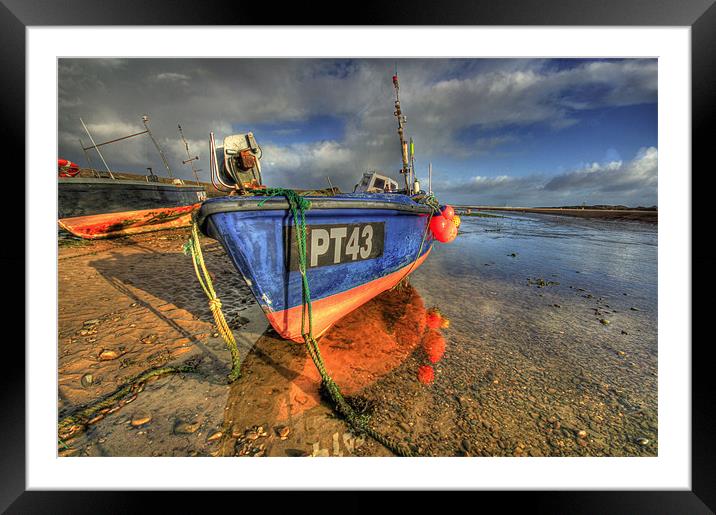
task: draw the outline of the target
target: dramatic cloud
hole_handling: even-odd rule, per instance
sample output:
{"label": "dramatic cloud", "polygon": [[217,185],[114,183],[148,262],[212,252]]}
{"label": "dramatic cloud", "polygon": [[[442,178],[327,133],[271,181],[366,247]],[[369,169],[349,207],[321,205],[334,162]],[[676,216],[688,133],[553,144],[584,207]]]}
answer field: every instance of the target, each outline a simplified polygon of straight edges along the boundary
{"label": "dramatic cloud", "polygon": [[[215,131],[219,143],[225,135],[252,130],[263,147],[265,181],[275,186],[324,187],[328,175],[334,184],[349,192],[364,170],[375,168],[394,174],[400,165],[390,77],[396,64],[395,60],[265,59],[61,59],[59,65],[59,155],[86,164],[79,142],[90,145],[78,118],[83,117],[97,142],[144,130],[140,116],[149,114],[152,131],[164,149],[175,174],[189,179],[190,167],[180,163],[187,156],[176,127],[181,123],[193,154],[199,154],[204,179],[208,179],[208,132]],[[419,164],[424,169],[428,160],[469,167],[483,157],[497,155],[510,145],[520,144],[520,129],[538,127],[545,131],[568,131],[580,125],[580,114],[592,110],[657,102],[657,60],[603,60],[591,61],[500,59],[424,59],[399,61],[402,103],[408,116],[409,135],[415,138]],[[163,170],[160,158],[147,138],[138,138],[103,147],[103,152],[113,169],[143,172],[146,167]],[[544,191],[564,192],[570,183],[576,188],[591,188],[585,170],[571,179],[552,177],[555,182],[543,181]],[[499,170],[485,170],[485,184],[505,189],[510,181],[520,184],[533,179],[521,177],[501,178]],[[436,181],[442,180],[448,191],[456,191],[446,177],[455,177],[455,170],[436,166]],[[323,124],[336,134],[314,130]],[[632,183],[621,182],[613,188],[632,187]]]}

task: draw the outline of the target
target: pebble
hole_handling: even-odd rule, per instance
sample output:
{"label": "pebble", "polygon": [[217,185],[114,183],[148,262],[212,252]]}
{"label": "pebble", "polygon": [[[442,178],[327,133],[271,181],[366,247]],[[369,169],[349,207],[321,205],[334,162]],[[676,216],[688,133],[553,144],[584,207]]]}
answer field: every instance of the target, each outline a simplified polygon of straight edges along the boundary
{"label": "pebble", "polygon": [[90,319],[92,320],[88,320],[83,323],[84,326],[89,326],[98,324],[101,321],[98,319]]}
{"label": "pebble", "polygon": [[641,437],[636,440],[636,443],[642,446],[645,446],[649,444],[651,442],[646,438]]}
{"label": "pebble", "polygon": [[176,420],[174,427],[174,434],[193,434],[198,430],[200,426],[200,422],[189,422],[181,420]]}
{"label": "pebble", "polygon": [[469,440],[465,438],[463,438],[461,442],[461,447],[467,452],[471,452],[472,448],[472,446]]}
{"label": "pebble", "polygon": [[82,376],[81,381],[80,381],[82,386],[86,388],[92,385],[94,381],[93,375],[91,373],[87,373]]}
{"label": "pebble", "polygon": [[223,436],[223,432],[221,431],[217,431],[213,433],[207,438],[208,443],[209,442],[214,441],[219,439]]}
{"label": "pebble", "polygon": [[635,311],[641,311],[638,308],[634,307],[630,307],[630,310]]}
{"label": "pebble", "polygon": [[94,424],[100,421],[105,418],[105,415],[104,414],[100,414],[96,416],[88,421],[87,424],[90,425]]}
{"label": "pebble", "polygon": [[577,436],[582,439],[586,438],[587,436],[587,432],[584,430],[580,430],[579,432],[578,430]]}
{"label": "pebble", "polygon": [[628,332],[624,330],[621,330],[621,334],[624,335],[628,335]]}
{"label": "pebble", "polygon": [[290,428],[287,426],[279,426],[275,428],[277,435],[283,440],[287,439],[290,433]]}
{"label": "pebble", "polygon": [[149,414],[143,414],[138,414],[133,416],[130,423],[133,427],[138,427],[143,425],[151,421],[153,417]]}
{"label": "pebble", "polygon": [[610,321],[606,319],[603,318],[599,320],[601,324],[605,325],[609,325],[610,323]]}
{"label": "pebble", "polygon": [[410,432],[411,431],[411,427],[406,423],[405,422],[401,422],[397,425],[406,432]]}
{"label": "pebble", "polygon": [[111,360],[115,359],[119,357],[119,355],[116,351],[112,350],[106,350],[106,349],[101,351],[99,355],[99,359],[102,360]]}
{"label": "pebble", "polygon": [[144,344],[153,344],[159,339],[159,335],[157,334],[151,334],[147,336],[140,339],[140,341]]}

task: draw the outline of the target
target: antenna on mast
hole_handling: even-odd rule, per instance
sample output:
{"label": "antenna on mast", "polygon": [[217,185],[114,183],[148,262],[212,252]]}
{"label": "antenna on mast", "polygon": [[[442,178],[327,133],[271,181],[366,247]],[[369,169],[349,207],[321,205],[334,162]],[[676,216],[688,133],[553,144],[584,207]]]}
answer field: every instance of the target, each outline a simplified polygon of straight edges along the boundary
{"label": "antenna on mast", "polygon": [[395,68],[395,73],[392,79],[395,92],[395,109],[394,114],[398,121],[398,133],[400,141],[402,158],[402,168],[400,173],[404,175],[407,193],[411,190],[408,176],[410,171],[409,169],[408,146],[405,140],[405,134],[404,126],[406,122],[406,118],[402,113],[400,105],[399,92],[399,83],[397,71],[397,62]]}

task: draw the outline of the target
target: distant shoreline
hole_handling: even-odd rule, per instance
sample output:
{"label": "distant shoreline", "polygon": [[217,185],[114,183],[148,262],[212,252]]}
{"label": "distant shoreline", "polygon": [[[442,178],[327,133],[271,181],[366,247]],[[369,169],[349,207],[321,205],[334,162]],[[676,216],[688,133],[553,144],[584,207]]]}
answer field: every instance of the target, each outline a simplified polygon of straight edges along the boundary
{"label": "distant shoreline", "polygon": [[595,208],[534,208],[512,207],[476,206],[456,206],[457,209],[470,209],[482,211],[501,211],[558,215],[585,218],[596,218],[614,220],[625,220],[640,221],[650,223],[658,223],[658,211],[654,209],[617,209]]}

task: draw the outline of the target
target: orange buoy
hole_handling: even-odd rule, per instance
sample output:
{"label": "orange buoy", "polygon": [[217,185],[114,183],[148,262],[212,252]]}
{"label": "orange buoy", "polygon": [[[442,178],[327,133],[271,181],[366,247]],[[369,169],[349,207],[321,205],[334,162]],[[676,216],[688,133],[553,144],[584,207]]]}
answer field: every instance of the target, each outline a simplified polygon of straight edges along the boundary
{"label": "orange buoy", "polygon": [[451,220],[453,219],[454,215],[454,211],[453,207],[449,205],[445,205],[442,209],[442,214],[446,219]]}

